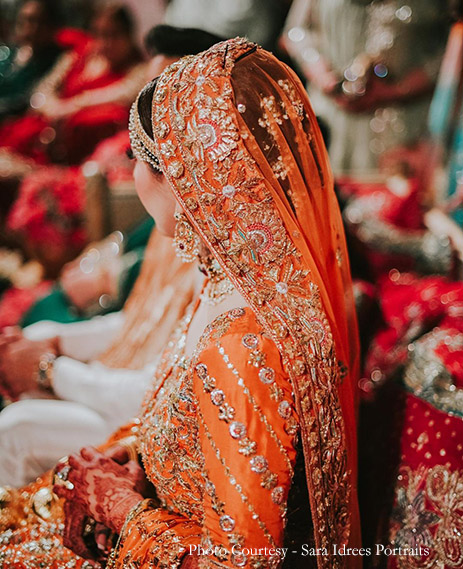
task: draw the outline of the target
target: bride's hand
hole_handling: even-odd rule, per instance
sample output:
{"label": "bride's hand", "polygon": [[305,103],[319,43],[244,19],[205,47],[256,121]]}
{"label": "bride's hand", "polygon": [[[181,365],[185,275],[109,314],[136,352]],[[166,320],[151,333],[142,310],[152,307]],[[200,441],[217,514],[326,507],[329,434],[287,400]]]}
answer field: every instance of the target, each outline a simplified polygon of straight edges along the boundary
{"label": "bride's hand", "polygon": [[55,484],[54,492],[68,502],[79,504],[91,518],[109,528],[116,533],[120,533],[126,518],[131,509],[144,498],[142,494],[146,479],[143,469],[134,461],[130,461],[123,465],[119,464],[95,449],[88,447],[81,450],[80,454],[70,456],[68,462],[69,468],[66,485]]}
{"label": "bride's hand", "polygon": [[[83,507],[75,503],[66,501],[64,505],[65,526],[63,533],[63,545],[87,561],[96,561],[102,556],[102,552],[98,550],[95,540],[95,548],[93,548],[86,542],[85,533],[85,528],[88,521],[88,517]],[[99,568],[99,565],[94,566]]]}

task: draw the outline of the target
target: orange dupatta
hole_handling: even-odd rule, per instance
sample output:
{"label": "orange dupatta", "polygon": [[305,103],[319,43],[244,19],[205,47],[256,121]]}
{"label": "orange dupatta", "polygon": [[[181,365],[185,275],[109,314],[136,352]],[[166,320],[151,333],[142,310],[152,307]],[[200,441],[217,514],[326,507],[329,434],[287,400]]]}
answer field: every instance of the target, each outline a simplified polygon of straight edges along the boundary
{"label": "orange dupatta", "polygon": [[[166,70],[158,81],[153,99],[152,120],[155,141],[148,141],[187,217],[222,266],[228,276],[253,309],[259,322],[277,345],[291,383],[299,416],[316,546],[332,549],[333,544],[359,547],[360,541],[356,480],[356,394],[358,359],[357,330],[344,234],[325,147],[305,90],[293,72],[272,55],[243,39],[234,39],[220,44],[198,56],[184,58]],[[319,569],[358,567],[362,560],[354,556],[319,556]]]}

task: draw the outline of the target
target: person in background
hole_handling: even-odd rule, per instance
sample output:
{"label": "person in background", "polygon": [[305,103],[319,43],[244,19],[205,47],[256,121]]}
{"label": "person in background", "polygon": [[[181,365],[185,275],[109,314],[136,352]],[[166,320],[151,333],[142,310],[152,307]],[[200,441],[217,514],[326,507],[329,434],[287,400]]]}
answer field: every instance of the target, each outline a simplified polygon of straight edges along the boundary
{"label": "person in background", "polygon": [[232,2],[225,0],[171,0],[167,6],[164,19],[165,23],[173,26],[190,27],[197,27],[226,38],[238,36],[245,36],[268,49],[275,49],[277,39],[283,26],[285,17],[288,11],[289,3],[285,0],[236,0]]}
{"label": "person in background", "polygon": [[432,0],[412,0],[402,3],[396,0],[294,0],[288,17],[282,43],[304,74],[315,110],[327,123],[331,131],[330,159],[335,173],[364,173],[378,170],[381,155],[397,146],[411,147],[417,144],[426,133],[426,119],[444,48],[447,29],[447,11]]}
{"label": "person in background", "polygon": [[28,106],[32,91],[36,84],[51,68],[56,62],[62,51],[55,38],[55,34],[61,21],[60,16],[54,3],[50,0],[24,0],[19,6],[14,29],[14,43],[10,45],[0,45],[0,121],[12,115],[23,112]]}
{"label": "person in background", "polygon": [[[463,38],[461,24],[462,2],[452,2],[457,21],[452,28],[430,111],[431,152],[427,166],[428,196],[435,206],[424,214],[425,223],[435,234],[444,236],[452,250],[457,270],[449,273],[450,279],[437,274],[422,277],[415,266],[413,272],[400,271],[391,264],[378,281],[378,292],[382,321],[368,348],[360,385],[363,397],[361,430],[369,435],[361,440],[363,472],[362,512],[365,525],[365,545],[381,544],[402,550],[392,558],[372,559],[368,567],[395,569],[402,567],[440,567],[448,569],[461,565],[463,558],[460,524],[462,510],[463,450],[462,396],[463,392],[463,288],[461,268],[463,259],[463,229],[458,188],[461,99],[461,74],[463,51]],[[410,236],[389,227],[389,236],[395,232],[404,252]],[[441,248],[428,249],[428,257],[448,257]]]}
{"label": "person in background", "polygon": [[[121,256],[122,247],[112,239],[99,244],[100,256],[95,257],[95,247],[89,249],[74,267],[69,267],[62,279],[64,289],[44,299],[29,317],[57,313],[56,320],[71,319],[71,324],[57,324],[47,319],[25,328],[23,332],[8,329],[0,338],[0,375],[5,393],[24,400],[9,405],[0,415],[0,454],[6,458],[0,466],[0,484],[23,485],[53,466],[63,454],[86,444],[100,444],[113,429],[130,418],[141,402],[142,395],[152,378],[153,366],[164,340],[191,297],[196,268],[179,266],[176,258],[172,259],[172,246],[153,233],[145,253],[141,273],[123,311],[93,318],[87,322],[74,322],[80,318],[72,314],[72,305],[82,306],[94,301],[107,285],[111,289],[124,275],[116,272],[130,263],[130,258],[140,259],[133,247],[138,240],[148,240],[152,222],[146,222],[129,236],[133,248]],[[160,34],[154,29],[146,43],[157,55],[157,65],[150,69],[156,77],[165,66],[174,62],[183,51],[198,52],[216,43],[216,37],[198,30],[170,29],[163,25]],[[41,361],[47,361],[50,384],[48,391],[36,383]],[[160,55],[165,52],[171,54],[161,59]]]}
{"label": "person in background", "polygon": [[0,146],[4,153],[3,162],[7,162],[8,154],[18,155],[25,160],[29,159],[38,164],[48,164],[54,162],[69,164],[79,164],[84,158],[92,153],[97,143],[118,131],[127,123],[129,103],[143,81],[145,71],[140,52],[135,44],[132,17],[125,6],[111,5],[97,10],[91,24],[91,37],[84,40],[69,53],[63,54],[50,72],[37,86],[30,100],[31,110],[26,117],[4,124],[0,131]]}
{"label": "person in background", "polygon": [[[85,319],[92,315],[121,309],[137,277],[143,258],[143,254],[152,226],[150,218],[124,236],[117,232],[99,244],[89,244],[81,255],[63,268],[56,284],[51,292],[43,297],[43,286],[38,293],[42,298],[35,302],[35,290],[31,291],[29,306],[17,300],[26,296],[20,291],[11,290],[0,303],[0,328],[3,322],[9,325],[19,324],[23,315],[22,327],[42,319],[69,322]],[[67,257],[75,245],[75,236],[83,233],[85,179],[81,168],[79,172],[69,169],[49,169],[45,173],[43,169],[26,177],[20,188],[19,197],[10,215],[10,227],[15,227],[27,242],[29,252],[34,248],[36,252],[41,244],[48,257],[55,244]],[[145,48],[150,57],[146,70],[146,79],[151,79],[160,74],[163,69],[188,52],[198,53],[220,41],[219,37],[199,29],[185,29],[164,25],[153,27],[145,39]],[[124,130],[99,144],[91,158],[109,181],[121,178],[127,181],[132,179],[133,162],[128,159],[126,152],[130,145],[128,131]],[[69,208],[71,214],[67,216],[61,207],[54,205],[58,192],[69,202],[73,197],[69,193],[74,193],[74,200],[81,203],[80,207]],[[12,304],[24,306],[23,312],[8,309]],[[39,216],[37,212],[39,202],[43,206],[44,216]]]}
{"label": "person in background", "polygon": [[156,361],[161,348],[191,299],[196,271],[194,267],[181,265],[175,257],[171,245],[155,232],[151,236],[141,274],[123,311],[93,318],[89,321],[63,324],[44,321],[30,326],[23,331],[7,330],[0,339],[0,387],[6,397],[13,401],[0,412],[0,485],[15,486],[25,485],[50,468],[65,454],[76,451],[84,445],[101,443],[120,425],[131,419],[137,412],[144,393],[150,385]]}
{"label": "person in background", "polygon": [[117,230],[101,241],[89,244],[81,255],[63,267],[59,277],[51,289],[34,303],[21,318],[20,324],[23,328],[42,320],[67,323],[85,320],[94,316],[121,310],[137,278],[143,261],[145,249],[153,228],[153,221],[149,217],[126,234]]}

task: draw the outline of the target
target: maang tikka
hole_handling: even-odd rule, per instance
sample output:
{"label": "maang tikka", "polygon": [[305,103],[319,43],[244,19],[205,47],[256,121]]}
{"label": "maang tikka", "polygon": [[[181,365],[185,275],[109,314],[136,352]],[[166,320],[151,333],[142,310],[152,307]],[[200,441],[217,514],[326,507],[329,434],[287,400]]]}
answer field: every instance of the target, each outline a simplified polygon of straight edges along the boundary
{"label": "maang tikka", "polygon": [[200,239],[189,222],[184,214],[177,211],[174,215],[176,222],[174,234],[174,246],[178,257],[182,259],[183,262],[192,262],[198,259],[200,248]]}

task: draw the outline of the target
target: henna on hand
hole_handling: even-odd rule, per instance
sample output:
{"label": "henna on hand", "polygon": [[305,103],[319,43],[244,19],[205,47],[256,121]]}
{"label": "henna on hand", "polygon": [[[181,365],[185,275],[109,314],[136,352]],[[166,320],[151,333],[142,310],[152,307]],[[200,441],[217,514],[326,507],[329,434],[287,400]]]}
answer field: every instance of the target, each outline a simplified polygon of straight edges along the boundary
{"label": "henna on hand", "polygon": [[85,509],[81,506],[71,502],[66,501],[64,505],[65,524],[63,536],[63,545],[78,555],[83,558],[90,561],[96,561],[95,553],[87,545],[84,538],[84,528],[88,518]]}
{"label": "henna on hand", "polygon": [[197,569],[199,566],[198,562],[198,558],[196,554],[188,554],[183,557],[180,567],[180,569]]}
{"label": "henna on hand", "polygon": [[84,448],[79,455],[73,455],[69,457],[70,470],[67,479],[75,487],[71,490],[61,485],[55,485],[54,490],[59,496],[65,498],[68,502],[80,504],[89,516],[109,528],[116,533],[120,533],[124,522],[130,510],[144,497],[141,491],[146,479],[143,469],[136,463],[132,461],[124,465],[119,464],[93,448]]}

